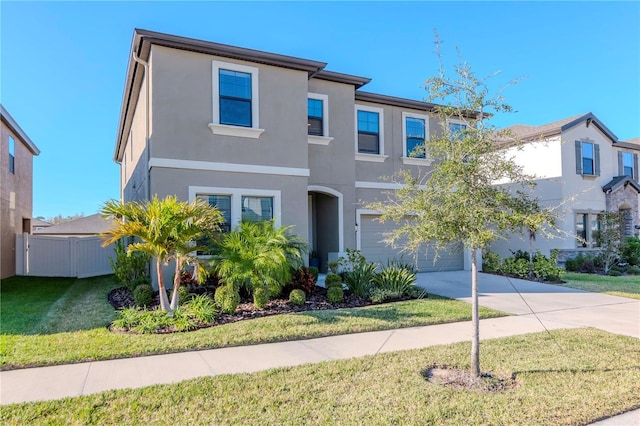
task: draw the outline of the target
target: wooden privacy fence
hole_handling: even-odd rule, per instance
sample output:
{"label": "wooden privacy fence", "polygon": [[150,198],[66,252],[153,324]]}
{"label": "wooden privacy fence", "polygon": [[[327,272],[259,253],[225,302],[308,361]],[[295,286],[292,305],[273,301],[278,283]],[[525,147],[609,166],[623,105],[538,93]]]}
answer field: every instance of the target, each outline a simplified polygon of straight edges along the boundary
{"label": "wooden privacy fence", "polygon": [[109,274],[113,273],[109,260],[111,256],[115,258],[114,248],[113,244],[102,248],[102,240],[99,236],[91,237],[58,237],[23,234],[16,236],[16,275],[50,277],[72,277],[83,278]]}

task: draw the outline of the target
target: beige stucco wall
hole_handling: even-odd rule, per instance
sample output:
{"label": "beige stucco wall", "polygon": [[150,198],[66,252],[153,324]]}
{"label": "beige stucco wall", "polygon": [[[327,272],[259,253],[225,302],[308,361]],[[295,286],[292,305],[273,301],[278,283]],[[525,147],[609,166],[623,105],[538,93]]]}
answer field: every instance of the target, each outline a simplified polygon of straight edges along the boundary
{"label": "beige stucco wall", "polygon": [[140,95],[136,104],[129,135],[127,136],[123,159],[121,163],[121,188],[122,192],[121,196],[124,201],[144,200],[148,199],[148,190],[147,125],[147,76],[145,75],[141,86]]}
{"label": "beige stucco wall", "polygon": [[[1,130],[1,158],[0,223],[1,230],[0,237],[0,278],[6,278],[15,275],[15,234],[23,232],[23,218],[30,219],[32,215],[32,195],[33,155],[17,136],[2,121]],[[9,173],[8,155],[9,151],[9,135],[15,140],[15,174]]]}

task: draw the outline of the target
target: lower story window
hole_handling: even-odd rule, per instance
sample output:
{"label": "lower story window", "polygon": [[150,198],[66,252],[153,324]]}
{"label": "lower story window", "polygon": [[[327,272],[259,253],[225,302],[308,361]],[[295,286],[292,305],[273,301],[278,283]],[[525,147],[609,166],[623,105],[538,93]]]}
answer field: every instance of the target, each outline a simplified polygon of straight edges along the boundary
{"label": "lower story window", "polygon": [[579,247],[590,248],[599,247],[598,239],[601,226],[600,218],[598,214],[590,213],[576,213],[576,231],[577,243]]}
{"label": "lower story window", "polygon": [[265,221],[269,221],[273,219],[273,197],[243,196],[242,197],[242,221],[252,222]]}
{"label": "lower story window", "polygon": [[223,223],[220,224],[220,228],[222,232],[229,232],[231,229],[231,195],[206,195],[199,197],[209,204],[210,206],[215,207],[219,210],[223,217]]}

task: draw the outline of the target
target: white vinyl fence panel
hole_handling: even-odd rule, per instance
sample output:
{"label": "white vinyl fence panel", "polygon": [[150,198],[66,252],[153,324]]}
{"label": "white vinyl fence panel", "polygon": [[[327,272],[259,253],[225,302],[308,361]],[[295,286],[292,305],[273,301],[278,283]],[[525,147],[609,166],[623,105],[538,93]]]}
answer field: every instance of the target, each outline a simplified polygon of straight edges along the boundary
{"label": "white vinyl fence panel", "polygon": [[102,239],[98,237],[55,237],[23,234],[16,236],[16,275],[55,277],[72,277],[83,278],[109,274],[113,272],[110,266],[109,257],[115,257],[113,244],[102,248]]}

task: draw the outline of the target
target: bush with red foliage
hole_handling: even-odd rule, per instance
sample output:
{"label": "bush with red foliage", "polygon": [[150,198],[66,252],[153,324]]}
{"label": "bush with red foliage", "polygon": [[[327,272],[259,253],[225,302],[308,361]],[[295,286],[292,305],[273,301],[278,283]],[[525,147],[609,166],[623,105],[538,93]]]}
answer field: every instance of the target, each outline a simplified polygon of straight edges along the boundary
{"label": "bush with red foliage", "polygon": [[295,272],[290,285],[290,289],[300,289],[304,291],[306,295],[311,295],[315,286],[315,280],[312,274],[307,267],[301,267]]}

